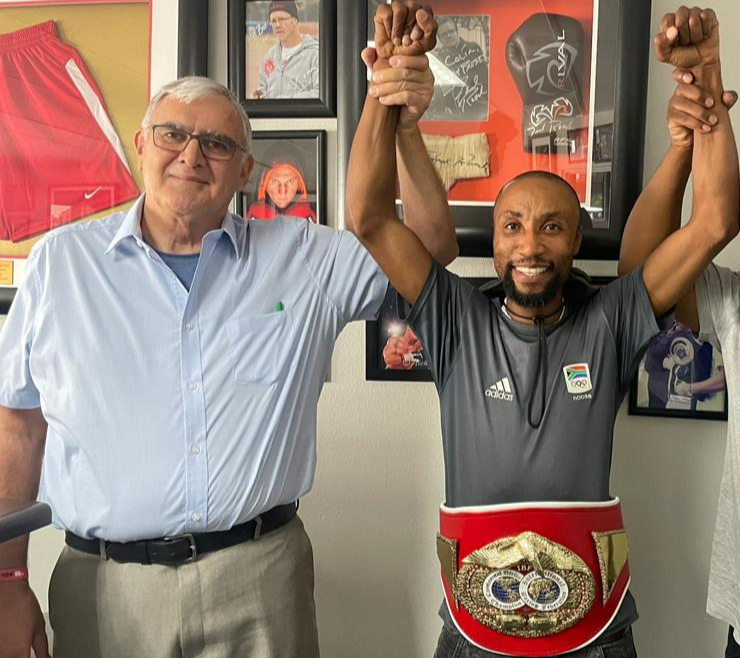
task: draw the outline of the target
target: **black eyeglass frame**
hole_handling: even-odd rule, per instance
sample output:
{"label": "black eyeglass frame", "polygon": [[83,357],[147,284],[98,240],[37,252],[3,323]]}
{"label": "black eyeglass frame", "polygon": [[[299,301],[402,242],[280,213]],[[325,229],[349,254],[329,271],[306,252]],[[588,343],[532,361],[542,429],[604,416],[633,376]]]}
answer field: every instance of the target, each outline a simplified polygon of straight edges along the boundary
{"label": "black eyeglass frame", "polygon": [[[211,160],[226,162],[232,160],[238,149],[247,154],[247,149],[238,142],[227,137],[215,137],[207,133],[202,133],[196,134],[170,124],[154,124],[149,126],[152,131],[152,136],[153,142],[157,147],[167,151],[180,153],[184,151],[194,138],[198,143],[200,151],[204,158]],[[159,128],[165,128],[188,135],[188,140],[183,144],[182,148],[172,148],[168,146],[164,146],[157,142],[156,131]],[[229,156],[224,158],[211,156],[206,154],[202,140],[206,138],[220,142],[234,148]]]}

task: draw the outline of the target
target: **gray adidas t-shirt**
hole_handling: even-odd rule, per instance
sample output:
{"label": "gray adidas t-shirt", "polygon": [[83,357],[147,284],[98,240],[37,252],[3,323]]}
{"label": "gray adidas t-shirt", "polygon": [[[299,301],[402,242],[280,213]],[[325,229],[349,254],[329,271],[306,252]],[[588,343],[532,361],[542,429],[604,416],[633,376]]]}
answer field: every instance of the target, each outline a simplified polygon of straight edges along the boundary
{"label": "gray adidas t-shirt", "polygon": [[[435,264],[408,320],[423,344],[440,397],[447,505],[455,507],[533,501],[577,501],[592,502],[608,500],[613,431],[616,415],[638,366],[641,353],[648,340],[669,324],[671,317],[656,321],[643,282],[641,269],[598,290],[577,309],[567,308],[563,320],[546,328],[547,358],[546,405],[539,430],[528,424],[528,404],[536,374],[538,351],[538,328],[511,321],[502,311],[499,300],[492,300],[460,278]],[[629,593],[607,634],[621,629],[637,618],[635,602]],[[443,616],[449,628],[452,624],[443,605]],[[541,404],[538,389],[534,409]]]}

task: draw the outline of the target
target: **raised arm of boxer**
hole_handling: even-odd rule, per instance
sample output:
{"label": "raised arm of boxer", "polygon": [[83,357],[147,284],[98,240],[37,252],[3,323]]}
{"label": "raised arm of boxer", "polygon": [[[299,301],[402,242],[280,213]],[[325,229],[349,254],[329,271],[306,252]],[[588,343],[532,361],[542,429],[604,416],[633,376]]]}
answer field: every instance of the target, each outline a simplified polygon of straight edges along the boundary
{"label": "raised arm of boxer", "polygon": [[[377,261],[399,293],[409,302],[415,302],[431,269],[432,255],[415,233],[397,219],[394,200],[397,165],[396,158],[396,138],[400,109],[394,106],[385,105],[369,94],[352,145],[347,180],[347,224]],[[422,54],[434,47],[437,25],[430,10],[414,8],[410,3],[393,2],[391,6],[379,5],[375,18],[377,59],[373,65],[374,72],[386,70],[393,64],[405,61],[411,56]],[[407,24],[415,19],[416,23],[413,33],[414,39],[403,40],[396,38],[397,24]],[[425,199],[423,211],[430,212],[430,204],[448,205],[445,198]],[[414,185],[419,172],[414,170],[413,180],[407,182]],[[427,175],[437,177],[432,168]],[[434,207],[433,212],[438,213],[441,209]]]}
{"label": "raised arm of boxer", "polygon": [[[680,226],[682,201],[692,164],[694,132],[707,133],[719,122],[712,90],[693,84],[694,76],[690,71],[677,69],[673,74],[678,86],[669,103],[668,122],[671,144],[665,157],[641,194],[632,211],[625,228],[620,256],[619,273],[626,274],[645,262],[655,248]],[[669,62],[672,56],[677,63],[690,64],[696,67],[703,67],[702,61],[719,66],[719,44],[716,18],[711,10],[689,9],[682,7],[674,14],[666,14],[661,23],[661,30],[655,41],[658,60]],[[677,314],[681,321],[695,329],[697,324],[693,288],[690,284],[687,294],[679,303]],[[724,112],[736,102],[737,96],[732,92],[725,92],[721,97]],[[687,60],[685,54],[672,51],[684,43],[694,60]]]}
{"label": "raised arm of boxer", "polygon": [[[435,259],[443,265],[447,265],[458,256],[458,248],[452,216],[443,186],[429,157],[418,126],[418,122],[430,104],[434,91],[434,78],[425,55],[396,57],[389,68],[374,71],[369,94],[386,106],[396,105],[400,107],[396,136],[396,157],[404,223],[415,232]],[[367,48],[362,53],[363,60],[371,71],[377,59],[375,48]]]}
{"label": "raised arm of boxer", "polygon": [[[0,498],[35,500],[38,492],[46,434],[46,423],[39,409],[11,409],[0,406]],[[29,647],[33,648],[37,658],[48,658],[48,643],[45,632],[45,623],[37,600],[26,579],[18,581],[0,581],[0,657],[14,658],[29,655]],[[26,536],[0,544],[0,569],[26,567],[28,538]]]}
{"label": "raised arm of boxer", "polygon": [[383,105],[401,105],[396,135],[396,154],[404,223],[414,231],[437,261],[444,265],[454,260],[458,254],[458,247],[453,220],[445,190],[428,154],[417,123],[430,105],[434,90],[434,78],[429,67],[429,61],[425,55],[414,57],[399,57],[389,69],[374,71],[370,94],[380,100]]}
{"label": "raised arm of boxer", "polygon": [[689,20],[684,24],[671,24],[670,19],[664,19],[663,30],[655,40],[658,59],[681,69],[690,70],[698,85],[711,95],[717,122],[710,132],[694,131],[692,159],[694,197],[691,218],[688,224],[668,237],[646,260],[643,274],[646,287],[655,315],[662,315],[690,292],[694,281],[712,259],[738,233],[738,215],[740,204],[740,182],[738,178],[738,160],[736,146],[727,108],[722,103],[723,92],[719,56],[719,25],[712,10],[703,10],[700,22]]}

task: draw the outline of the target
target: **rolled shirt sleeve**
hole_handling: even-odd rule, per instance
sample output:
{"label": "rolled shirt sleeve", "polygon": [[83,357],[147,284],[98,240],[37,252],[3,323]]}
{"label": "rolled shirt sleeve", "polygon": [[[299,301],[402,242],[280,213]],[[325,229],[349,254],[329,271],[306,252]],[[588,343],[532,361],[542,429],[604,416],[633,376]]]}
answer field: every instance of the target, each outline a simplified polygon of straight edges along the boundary
{"label": "rolled shirt sleeve", "polygon": [[16,409],[28,409],[40,407],[40,395],[33,381],[30,363],[34,332],[34,324],[39,302],[39,283],[37,274],[38,260],[38,247],[28,259],[26,265],[26,276],[24,282],[18,290],[11,308],[0,334],[0,405]]}

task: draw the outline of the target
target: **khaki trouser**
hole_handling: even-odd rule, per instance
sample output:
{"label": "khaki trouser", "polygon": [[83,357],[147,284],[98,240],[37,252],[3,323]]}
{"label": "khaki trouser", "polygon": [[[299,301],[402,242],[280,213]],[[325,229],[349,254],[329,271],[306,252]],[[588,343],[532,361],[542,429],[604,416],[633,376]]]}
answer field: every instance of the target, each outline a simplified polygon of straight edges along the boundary
{"label": "khaki trouser", "polygon": [[310,541],[299,518],[295,517],[285,526],[252,541],[201,556],[194,562],[176,566],[120,564],[65,547],[52,576],[49,595],[51,624],[54,632],[54,658],[301,658],[319,658],[313,591],[313,557]]}

